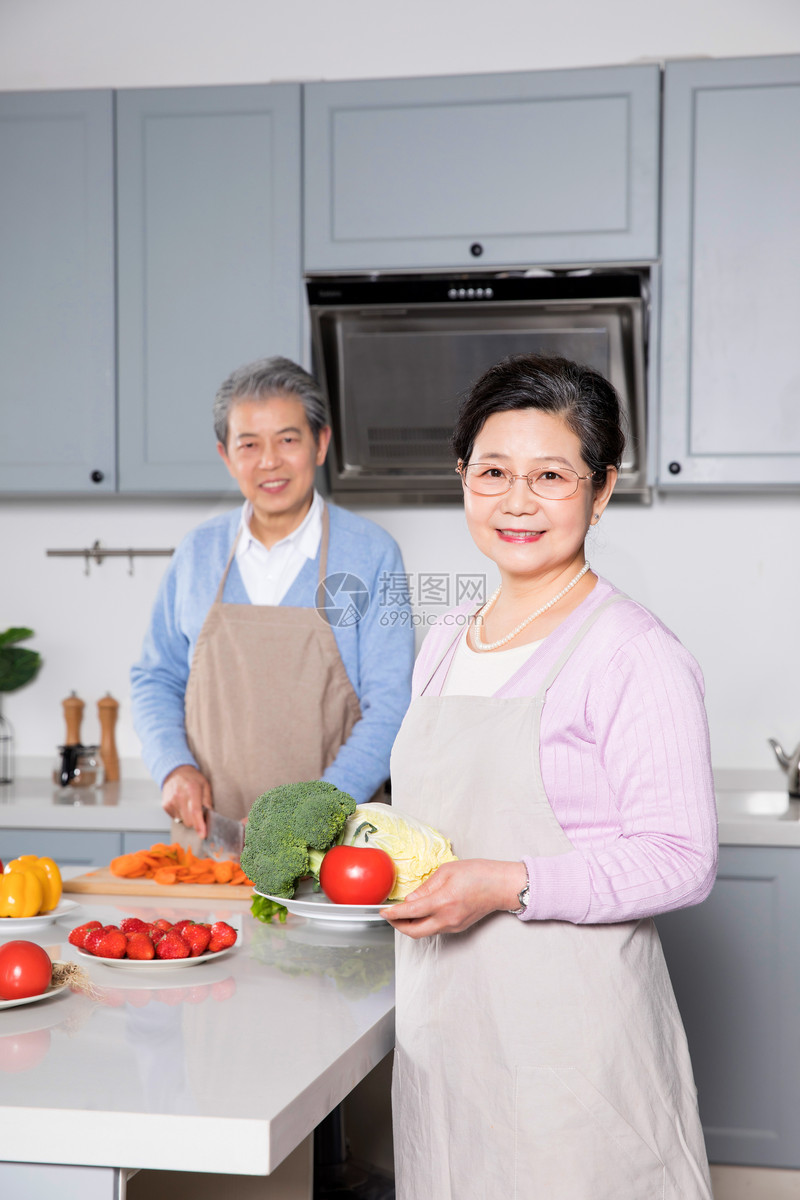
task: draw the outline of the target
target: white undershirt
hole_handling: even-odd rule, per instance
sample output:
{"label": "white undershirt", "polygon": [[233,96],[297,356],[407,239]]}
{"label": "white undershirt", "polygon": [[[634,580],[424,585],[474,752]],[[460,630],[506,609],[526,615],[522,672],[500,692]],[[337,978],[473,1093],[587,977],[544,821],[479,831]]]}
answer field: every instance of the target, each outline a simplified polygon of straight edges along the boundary
{"label": "white undershirt", "polygon": [[280,603],[307,560],[315,558],[321,542],[323,499],[315,490],[309,511],[299,526],[269,549],[251,535],[250,526],[253,510],[251,503],[245,500],[242,510],[239,539],[236,546],[235,557],[250,603],[260,605],[276,605]]}
{"label": "white undershirt", "polygon": [[492,696],[512,677],[544,639],[516,647],[490,652],[474,651],[468,643],[468,629],[459,641],[440,695],[461,695]]}

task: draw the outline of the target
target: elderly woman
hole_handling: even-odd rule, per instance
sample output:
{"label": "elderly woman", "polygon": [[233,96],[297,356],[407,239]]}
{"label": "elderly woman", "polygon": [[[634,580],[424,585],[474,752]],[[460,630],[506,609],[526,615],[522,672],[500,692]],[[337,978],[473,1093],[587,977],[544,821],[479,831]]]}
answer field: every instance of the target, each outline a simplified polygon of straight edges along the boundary
{"label": "elderly woman", "polygon": [[383,911],[398,937],[397,1050],[394,1089],[398,1200],[512,1200],[711,1200],[708,1171],[685,1038],[652,915],[701,902],[711,889],[716,866],[716,821],[701,673],[694,659],[654,615],[591,571],[583,549],[588,530],[600,520],[614,488],[624,442],[616,392],[598,373],[562,359],[526,355],[507,359],[485,373],[461,407],[453,439],[471,537],[499,569],[500,587],[477,614],[464,607],[446,615],[428,635],[414,671],[413,698],[392,752],[393,803],[443,830],[460,859],[442,867],[403,903]]}

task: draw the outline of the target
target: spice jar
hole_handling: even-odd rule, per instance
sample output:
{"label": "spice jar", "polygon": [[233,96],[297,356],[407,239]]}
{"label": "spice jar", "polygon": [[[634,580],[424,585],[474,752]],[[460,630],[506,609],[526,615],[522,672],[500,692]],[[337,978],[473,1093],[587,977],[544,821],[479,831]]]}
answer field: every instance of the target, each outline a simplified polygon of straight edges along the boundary
{"label": "spice jar", "polygon": [[79,743],[58,746],[60,758],[53,772],[53,783],[63,788],[88,788],[102,786],[104,779],[103,763],[97,745],[83,745]]}

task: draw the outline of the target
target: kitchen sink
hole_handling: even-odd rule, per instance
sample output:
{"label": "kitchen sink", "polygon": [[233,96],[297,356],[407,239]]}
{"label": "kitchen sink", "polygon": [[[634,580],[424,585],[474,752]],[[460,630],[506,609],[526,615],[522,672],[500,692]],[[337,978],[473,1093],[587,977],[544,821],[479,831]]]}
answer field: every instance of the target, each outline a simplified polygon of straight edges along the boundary
{"label": "kitchen sink", "polygon": [[717,788],[716,793],[719,817],[730,820],[776,818],[774,819],[800,821],[800,800],[790,798],[787,791],[739,790]]}

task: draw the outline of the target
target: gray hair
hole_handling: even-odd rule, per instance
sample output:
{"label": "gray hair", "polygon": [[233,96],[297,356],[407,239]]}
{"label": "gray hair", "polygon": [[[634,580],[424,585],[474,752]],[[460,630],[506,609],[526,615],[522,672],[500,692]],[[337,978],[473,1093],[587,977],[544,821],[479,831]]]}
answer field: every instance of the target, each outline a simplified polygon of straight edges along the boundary
{"label": "gray hair", "polygon": [[312,376],[292,360],[279,356],[256,360],[233,371],[222,384],[217,392],[213,407],[214,430],[218,441],[227,447],[230,411],[237,400],[254,397],[265,401],[277,395],[295,398],[301,401],[315,441],[318,441],[321,430],[330,423],[327,407],[322,390]]}

